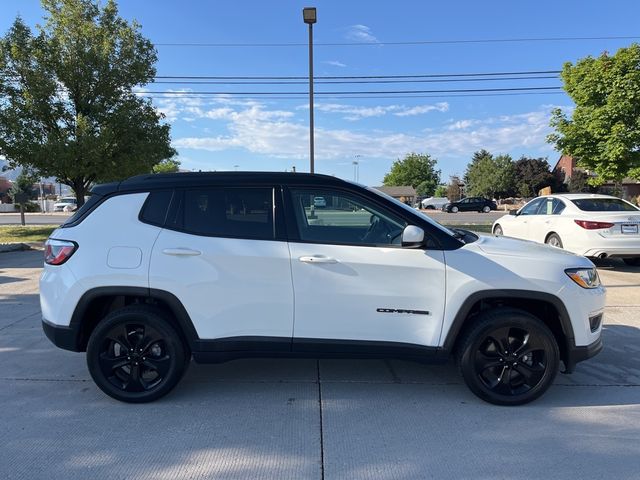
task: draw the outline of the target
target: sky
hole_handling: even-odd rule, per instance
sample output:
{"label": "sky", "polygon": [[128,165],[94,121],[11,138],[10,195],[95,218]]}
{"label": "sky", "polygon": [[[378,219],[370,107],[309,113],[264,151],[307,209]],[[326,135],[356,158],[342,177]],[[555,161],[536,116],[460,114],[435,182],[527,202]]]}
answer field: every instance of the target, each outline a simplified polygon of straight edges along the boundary
{"label": "sky", "polygon": [[[129,20],[135,19],[141,26],[142,33],[155,44],[158,52],[157,77],[305,77],[287,80],[293,84],[228,84],[244,80],[191,79],[225,84],[187,84],[188,79],[160,79],[139,89],[145,92],[174,92],[148,95],[172,127],[172,143],[185,170],[309,170],[308,27],[302,21],[302,7],[316,6],[318,19],[313,28],[315,78],[315,171],[379,186],[394,161],[413,151],[435,157],[445,183],[451,175],[462,175],[474,151],[484,148],[496,154],[506,153],[516,159],[523,155],[548,158],[552,166],[560,156],[546,140],[551,109],[559,107],[570,112],[572,100],[559,89],[485,91],[491,89],[562,87],[556,74],[522,74],[561,70],[563,63],[618,50],[640,40],[640,3],[628,1],[476,1],[387,1],[333,0],[302,1],[119,0],[120,15]],[[38,0],[1,0],[0,5],[0,34],[4,35],[17,15],[34,27],[45,15]],[[361,77],[420,76],[389,79],[330,79],[317,77]],[[321,82],[372,82],[404,80],[404,83],[325,83]],[[513,73],[509,75],[451,76],[451,75]],[[254,92],[275,92],[271,95],[258,95]],[[197,95],[192,92],[217,92]]]}

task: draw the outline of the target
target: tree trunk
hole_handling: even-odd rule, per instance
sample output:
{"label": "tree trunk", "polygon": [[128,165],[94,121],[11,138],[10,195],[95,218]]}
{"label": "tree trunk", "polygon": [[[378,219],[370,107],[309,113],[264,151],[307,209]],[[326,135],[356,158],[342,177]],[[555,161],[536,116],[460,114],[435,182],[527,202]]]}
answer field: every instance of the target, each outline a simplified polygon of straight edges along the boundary
{"label": "tree trunk", "polygon": [[87,192],[87,189],[85,185],[85,181],[82,177],[77,179],[73,179],[73,181],[69,184],[73,191],[75,195],[78,209],[82,207],[85,202],[84,198]]}

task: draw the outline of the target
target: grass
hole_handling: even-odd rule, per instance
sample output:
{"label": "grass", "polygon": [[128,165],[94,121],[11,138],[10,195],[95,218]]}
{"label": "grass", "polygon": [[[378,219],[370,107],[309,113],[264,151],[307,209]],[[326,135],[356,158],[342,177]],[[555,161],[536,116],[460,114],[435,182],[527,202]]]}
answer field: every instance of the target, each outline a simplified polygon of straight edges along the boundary
{"label": "grass", "polygon": [[492,229],[492,224],[459,224],[457,225],[444,225],[448,228],[458,228],[478,233],[491,233]]}
{"label": "grass", "polygon": [[0,243],[13,243],[36,242],[44,242],[49,236],[58,226],[52,225],[22,226],[12,226],[0,226]]}

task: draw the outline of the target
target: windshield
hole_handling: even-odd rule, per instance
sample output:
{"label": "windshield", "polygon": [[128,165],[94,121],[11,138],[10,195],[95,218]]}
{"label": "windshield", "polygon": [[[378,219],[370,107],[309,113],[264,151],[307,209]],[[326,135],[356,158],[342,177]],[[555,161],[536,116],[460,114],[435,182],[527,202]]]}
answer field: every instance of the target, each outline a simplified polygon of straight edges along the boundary
{"label": "windshield", "polygon": [[370,187],[364,187],[369,191],[379,196],[383,197],[387,200],[389,200],[414,215],[418,215],[422,218],[426,220],[437,228],[454,237],[459,237],[459,234],[444,226],[437,222],[427,215],[405,204],[385,193]]}
{"label": "windshield", "polygon": [[609,212],[632,211],[638,211],[639,209],[624,200],[616,198],[585,198],[583,199],[575,199],[571,200],[580,210],[594,212]]}

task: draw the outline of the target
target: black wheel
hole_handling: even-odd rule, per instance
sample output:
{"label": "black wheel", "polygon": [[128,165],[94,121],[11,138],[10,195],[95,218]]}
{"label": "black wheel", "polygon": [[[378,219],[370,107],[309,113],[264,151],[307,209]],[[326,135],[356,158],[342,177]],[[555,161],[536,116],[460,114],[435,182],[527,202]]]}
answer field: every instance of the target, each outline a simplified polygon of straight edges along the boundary
{"label": "black wheel", "polygon": [[563,244],[560,238],[557,234],[553,233],[547,236],[545,243],[547,243],[545,244],[558,248],[563,248]]}
{"label": "black wheel", "polygon": [[489,211],[491,210],[489,206],[485,206],[482,208],[482,212],[487,213],[491,212]]}
{"label": "black wheel", "polygon": [[428,210],[435,210],[435,207],[432,205],[427,205],[426,208]]}
{"label": "black wheel", "polygon": [[460,210],[459,209],[457,206],[453,206],[453,208],[452,206],[450,210],[451,212],[452,213],[456,213]]}
{"label": "black wheel", "polygon": [[502,227],[498,224],[494,227],[493,232],[493,234],[497,236],[503,236],[503,232]]}
{"label": "black wheel", "polygon": [[175,329],[165,318],[159,310],[146,306],[130,306],[113,312],[100,322],[91,335],[87,348],[87,362],[90,374],[100,389],[108,395],[118,400],[133,403],[151,402],[167,394],[177,384],[185,370],[190,354]]}
{"label": "black wheel", "polygon": [[640,257],[634,257],[630,258],[623,258],[624,263],[629,266],[640,266]]}
{"label": "black wheel", "polygon": [[559,367],[559,351],[557,343],[551,331],[540,320],[526,312],[517,309],[503,308],[482,313],[462,338],[458,352],[458,364],[465,382],[472,392],[485,401],[499,405],[520,405],[533,401],[545,392],[553,382]]}

